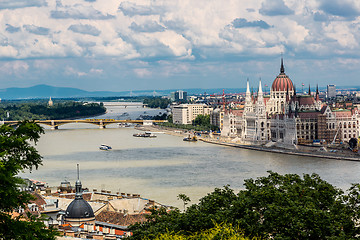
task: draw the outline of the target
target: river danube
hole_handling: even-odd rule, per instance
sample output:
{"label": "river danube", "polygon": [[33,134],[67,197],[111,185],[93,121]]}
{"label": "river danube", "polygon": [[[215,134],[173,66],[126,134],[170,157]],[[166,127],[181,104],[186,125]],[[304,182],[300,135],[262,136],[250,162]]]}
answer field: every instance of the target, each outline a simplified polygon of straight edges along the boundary
{"label": "river danube", "polygon": [[[351,184],[360,182],[360,162],[344,161],[302,157],[261,152],[221,146],[199,142],[184,142],[180,137],[157,133],[157,138],[136,138],[131,135],[140,132],[132,128],[119,128],[114,124],[105,129],[99,129],[95,126],[84,124],[71,124],[62,126],[57,130],[46,129],[39,142],[37,148],[43,157],[43,166],[31,173],[25,172],[21,176],[46,182],[51,186],[58,186],[62,180],[67,179],[74,185],[76,178],[76,163],[80,164],[80,176],[84,187],[100,190],[105,189],[114,192],[136,193],[146,198],[153,199],[163,204],[181,207],[181,203],[177,198],[178,193],[185,193],[194,202],[215,188],[229,184],[231,188],[238,190],[243,188],[244,179],[266,176],[269,170],[283,174],[288,173],[317,173],[324,179],[340,188],[347,189]],[[144,112],[155,114],[160,110],[138,109],[124,109],[112,107],[107,115],[101,116],[99,118],[110,116],[120,119],[128,114],[133,116]],[[109,151],[102,151],[98,149],[101,144],[111,145],[113,149]]]}

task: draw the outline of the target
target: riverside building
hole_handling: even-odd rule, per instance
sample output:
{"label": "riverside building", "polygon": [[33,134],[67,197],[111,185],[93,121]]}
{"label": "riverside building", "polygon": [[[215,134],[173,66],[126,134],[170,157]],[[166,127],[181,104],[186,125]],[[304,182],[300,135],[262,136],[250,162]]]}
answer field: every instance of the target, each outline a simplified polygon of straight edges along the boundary
{"label": "riverside building", "polygon": [[296,144],[300,143],[307,144],[320,140],[323,142],[347,142],[352,138],[358,138],[360,133],[360,117],[357,107],[352,107],[348,109],[334,108],[327,106],[320,100],[318,86],[313,94],[309,86],[308,94],[298,95],[292,81],[285,73],[285,69],[283,59],[281,59],[280,73],[273,82],[271,87],[269,96],[264,96],[260,79],[257,93],[250,92],[249,81],[247,81],[247,88],[243,108],[239,109],[215,109],[212,114],[211,118],[213,123],[220,123],[221,135],[224,137],[236,138],[243,143],[254,144],[266,143],[270,141],[281,142],[285,144]]}
{"label": "riverside building", "polygon": [[181,104],[179,105],[175,105],[170,108],[172,108],[173,118],[173,123],[178,124],[191,124],[193,120],[195,120],[198,115],[208,115],[212,112],[213,108],[204,104]]}

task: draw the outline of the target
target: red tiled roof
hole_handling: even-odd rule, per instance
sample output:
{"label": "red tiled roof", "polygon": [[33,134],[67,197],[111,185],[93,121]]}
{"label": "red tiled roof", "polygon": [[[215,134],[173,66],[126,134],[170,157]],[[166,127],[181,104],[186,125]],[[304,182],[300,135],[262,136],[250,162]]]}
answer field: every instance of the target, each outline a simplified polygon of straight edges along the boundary
{"label": "red tiled roof", "polygon": [[307,95],[303,96],[295,95],[295,97],[294,95],[290,101],[291,102],[298,102],[300,106],[303,105],[303,106],[308,105],[309,105],[309,106],[314,104],[315,102],[315,100],[313,96]]}
{"label": "red tiled roof", "polygon": [[125,214],[122,213],[110,211],[103,211],[100,213],[95,217],[96,221],[105,222],[122,226],[128,226],[136,223],[141,222],[141,223],[146,221],[146,215],[149,215],[147,214],[123,215]]}
{"label": "red tiled roof", "polygon": [[35,198],[36,199],[31,201],[31,202],[36,204],[39,208],[40,210],[40,207],[42,211],[43,209],[43,207],[42,206],[46,204],[46,203],[43,197],[39,194],[35,192],[32,193],[32,194]]}

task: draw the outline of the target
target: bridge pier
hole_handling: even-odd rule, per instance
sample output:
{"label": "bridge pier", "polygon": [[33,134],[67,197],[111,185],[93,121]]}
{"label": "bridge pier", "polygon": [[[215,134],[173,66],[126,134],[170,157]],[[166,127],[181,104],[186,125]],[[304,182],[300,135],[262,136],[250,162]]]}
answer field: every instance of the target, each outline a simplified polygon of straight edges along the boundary
{"label": "bridge pier", "polygon": [[58,127],[57,124],[56,126],[54,120],[52,120],[51,123],[51,130],[55,130],[59,128]]}
{"label": "bridge pier", "polygon": [[100,120],[99,128],[102,129],[106,128],[106,126],[104,125],[102,120]]}

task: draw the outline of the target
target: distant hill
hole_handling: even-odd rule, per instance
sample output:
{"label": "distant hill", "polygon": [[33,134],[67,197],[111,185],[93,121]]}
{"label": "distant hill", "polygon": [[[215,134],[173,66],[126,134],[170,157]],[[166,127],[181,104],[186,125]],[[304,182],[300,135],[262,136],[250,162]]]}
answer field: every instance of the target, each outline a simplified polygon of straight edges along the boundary
{"label": "distant hill", "polygon": [[[188,92],[188,95],[197,94],[212,94],[221,95],[224,89],[220,88],[205,89],[199,88],[179,89],[157,90],[146,90],[124,91],[119,92],[105,91],[87,91],[75,88],[65,87],[55,87],[47,85],[36,85],[36,86],[25,88],[12,88],[0,89],[0,98],[5,100],[28,99],[42,99],[51,97],[54,98],[75,98],[98,97],[113,97],[146,96],[168,96],[173,92],[178,90],[182,90]],[[224,88],[225,94],[238,93],[242,93],[247,90],[244,88]],[[344,89],[359,90],[359,86],[349,87],[351,86],[343,87],[337,86],[337,90]],[[267,87],[262,89],[268,93],[270,89]],[[320,90],[326,90],[326,87],[319,87]],[[311,90],[315,91],[315,88]],[[255,91],[258,89],[254,89]]]}
{"label": "distant hill", "polygon": [[[22,88],[12,88],[0,89],[0,98],[5,100],[26,99],[42,99],[51,97],[54,98],[73,98],[96,97],[112,97],[117,96],[121,97],[128,96],[164,96],[169,95],[173,92],[180,89],[158,90],[147,90],[125,91],[118,92],[106,91],[87,91],[75,88],[65,87],[57,87],[46,85],[37,85],[32,87]],[[222,89],[181,89],[188,92],[188,94],[222,94]],[[245,89],[225,89],[225,93],[234,93],[243,91]]]}
{"label": "distant hill", "polygon": [[56,87],[45,85],[36,85],[36,86],[25,88],[12,88],[0,89],[0,99],[6,99],[10,100],[15,99],[32,99],[47,98],[51,97],[56,98],[62,98],[83,97],[92,97],[111,96],[115,96],[121,94],[113,92],[106,91],[102,91],[90,92],[75,88],[61,87]]}

